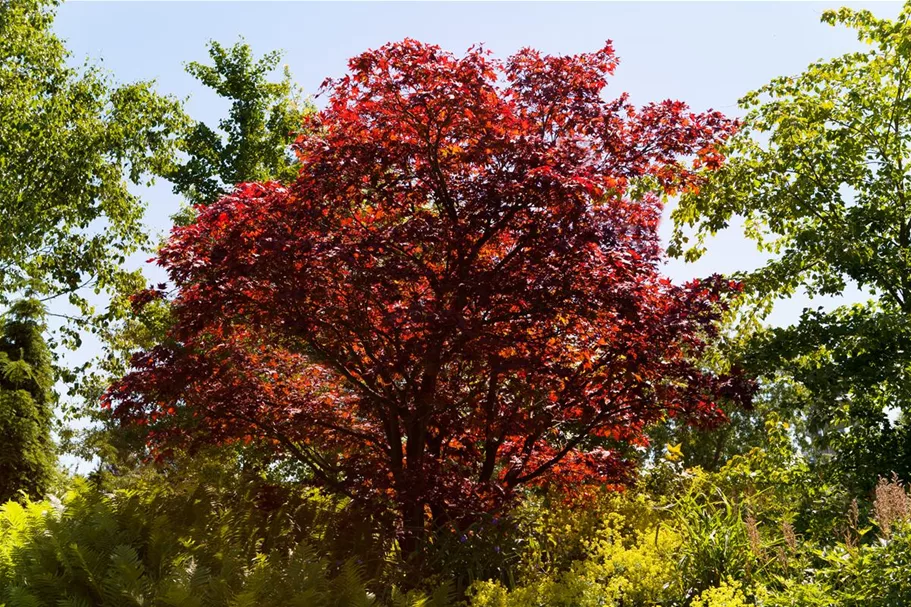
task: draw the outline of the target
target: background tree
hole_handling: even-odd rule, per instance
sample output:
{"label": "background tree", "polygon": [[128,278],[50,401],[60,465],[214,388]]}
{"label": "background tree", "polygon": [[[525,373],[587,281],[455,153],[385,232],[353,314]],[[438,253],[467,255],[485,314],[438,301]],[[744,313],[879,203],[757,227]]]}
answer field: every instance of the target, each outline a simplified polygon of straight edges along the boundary
{"label": "background tree", "polygon": [[32,299],[13,303],[0,332],[0,442],[4,446],[0,451],[0,502],[18,499],[24,494],[31,499],[43,498],[56,474],[56,450],[51,437],[51,427],[55,397],[53,389],[54,379],[50,351],[44,339],[43,307]]}
{"label": "background tree", "polygon": [[194,224],[177,229],[159,255],[179,293],[172,307],[176,323],[167,343],[133,359],[136,369],[108,393],[119,420],[146,426],[153,444],[183,438],[205,442],[260,441],[303,465],[318,484],[397,510],[411,539],[422,535],[427,512],[438,526],[496,507],[520,484],[554,481],[570,484],[619,481],[634,445],[643,444],[643,429],[669,414],[707,424],[721,421],[716,401],[748,399],[749,386],[739,378],[706,373],[694,360],[713,337],[727,282],[717,279],[674,286],[658,272],[662,257],[657,231],[663,193],[693,186],[694,173],[682,158],[691,155],[697,164],[718,164],[714,148],[733,126],[719,113],[694,114],[671,100],[634,109],[623,96],[608,103],[600,95],[617,62],[610,46],[591,54],[551,58],[526,49],[503,64],[474,48],[462,58],[410,39],[352,59],[350,75],[331,83],[329,106],[306,124],[314,134],[298,141],[301,175],[293,186],[249,184],[202,211]]}
{"label": "background tree", "polygon": [[739,133],[725,144],[730,161],[697,191],[685,195],[674,215],[677,226],[672,250],[691,259],[701,255],[703,238],[727,226],[734,216],[745,219],[745,233],[774,257],[764,267],[743,277],[751,302],[767,309],[775,298],[789,296],[800,288],[812,295],[840,295],[850,283],[870,293],[876,298],[867,304],[840,308],[830,313],[808,309],[796,327],[760,333],[746,359],[772,382],[795,383],[816,458],[826,458],[833,450],[840,454],[841,468],[860,488],[871,488],[878,475],[894,470],[910,474],[911,436],[903,419],[911,409],[908,393],[911,345],[907,328],[911,306],[911,202],[908,191],[911,160],[911,10],[906,6],[896,21],[875,18],[870,12],[845,9],[825,12],[823,21],[851,26],[871,49],[812,64],[802,75],[778,78],[740,101],[749,112]]}
{"label": "background tree", "polygon": [[250,45],[239,42],[228,48],[212,40],[207,48],[213,65],[192,62],[186,65],[187,72],[231,104],[228,116],[220,121],[217,130],[201,122],[196,122],[182,146],[189,159],[170,175],[175,191],[193,205],[209,204],[230,193],[236,184],[255,181],[278,181],[286,184],[296,178],[298,169],[290,146],[300,133],[305,116],[313,107],[301,99],[300,91],[292,82],[289,69],[285,65],[282,81],[270,82],[267,78],[278,66],[282,55],[281,51],[272,51],[256,61]]}
{"label": "background tree", "polygon": [[764,423],[764,407],[755,403],[753,407],[746,409],[735,406],[725,406],[726,424],[709,428],[694,426],[683,421],[671,419],[650,429],[648,433],[650,445],[646,455],[647,462],[655,463],[664,459],[680,463],[684,469],[700,468],[704,470],[714,472],[724,466],[732,457],[746,453],[752,448],[762,444],[765,432]]}
{"label": "background tree", "polygon": [[[168,175],[178,193],[191,205],[208,205],[233,189],[239,183],[258,181],[291,182],[299,169],[290,145],[301,133],[305,116],[314,110],[312,105],[301,99],[299,90],[292,82],[289,68],[285,66],[281,82],[270,82],[268,78],[278,66],[282,53],[274,50],[256,61],[250,45],[240,42],[229,48],[211,41],[208,51],[214,65],[189,63],[186,70],[232,106],[216,130],[201,122],[193,122],[179,145],[188,158]],[[64,429],[67,448],[84,458],[100,457],[104,467],[110,465],[122,470],[139,464],[145,438],[138,432],[111,424],[107,412],[99,411],[97,402],[104,389],[127,371],[130,356],[138,350],[152,348],[166,337],[171,318],[167,302],[159,301],[140,310],[132,310],[129,299],[133,291],[122,293],[115,303],[121,308],[121,321],[107,326],[103,334],[105,353],[96,360],[95,368],[80,375],[77,391],[83,401],[90,404],[82,414],[100,423],[78,433]],[[190,205],[173,218],[178,225],[190,222],[195,212]]]}
{"label": "background tree", "polygon": [[0,5],[0,152],[0,306],[26,292],[44,300],[66,295],[85,318],[94,313],[81,289],[110,290],[129,284],[135,290],[138,276],[123,269],[125,259],[148,241],[141,220],[144,207],[128,185],[141,184],[148,175],[167,173],[174,149],[174,135],[183,122],[178,102],[154,93],[150,82],[116,86],[96,67],[73,68],[68,65],[69,53],[51,31],[56,2],[45,0],[9,0]]}

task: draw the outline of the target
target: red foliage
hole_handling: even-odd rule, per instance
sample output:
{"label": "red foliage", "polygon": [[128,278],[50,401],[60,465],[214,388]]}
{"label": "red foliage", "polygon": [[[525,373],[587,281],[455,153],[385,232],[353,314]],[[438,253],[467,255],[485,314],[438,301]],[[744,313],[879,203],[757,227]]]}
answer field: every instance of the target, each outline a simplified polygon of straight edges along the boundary
{"label": "red foliage", "polygon": [[153,301],[165,299],[166,295],[165,290],[166,285],[160,284],[156,287],[150,287],[139,291],[133,294],[129,298],[131,309],[134,313],[139,313],[149,304]]}
{"label": "red foliage", "polygon": [[494,507],[523,482],[615,482],[623,476],[631,448],[644,443],[644,428],[672,414],[703,425],[721,422],[718,399],[749,400],[748,381],[709,374],[695,362],[717,332],[717,322],[729,284],[718,278],[675,286],[659,273],[663,257],[657,232],[663,195],[698,185],[695,167],[718,166],[716,147],[736,126],[717,112],[692,114],[683,103],[668,101],[634,109],[625,96],[606,102],[601,94],[617,62],[610,45],[595,53],[553,58],[525,49],[503,64],[476,47],[460,58],[435,47],[408,40],[365,53],[350,61],[350,75],[328,83],[328,106],[312,118],[297,146],[302,171],[295,185],[242,184],[233,195],[200,210],[195,224],[176,228],[159,258],[177,288],[173,342],[135,357],[134,370],[107,393],[119,420],[148,424],[153,447],[178,439],[213,441],[259,440],[306,464],[320,482],[351,495],[395,504],[409,526],[421,526],[426,509],[445,519]]}

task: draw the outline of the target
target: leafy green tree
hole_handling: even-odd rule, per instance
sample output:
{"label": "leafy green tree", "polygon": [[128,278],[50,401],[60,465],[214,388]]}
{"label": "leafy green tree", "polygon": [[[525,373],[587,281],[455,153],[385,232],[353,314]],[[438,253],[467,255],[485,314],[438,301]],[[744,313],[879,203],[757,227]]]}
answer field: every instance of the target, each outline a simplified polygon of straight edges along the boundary
{"label": "leafy green tree", "polygon": [[725,412],[729,420],[718,428],[708,429],[695,428],[678,423],[673,419],[652,429],[649,433],[650,446],[646,456],[654,462],[663,459],[680,462],[685,469],[698,467],[708,471],[716,471],[734,456],[743,454],[761,442],[764,434],[764,415],[754,409],[748,410],[741,408],[727,407]]}
{"label": "leafy green tree", "polygon": [[70,54],[52,31],[56,0],[6,0],[0,4],[0,217],[0,307],[27,292],[44,300],[65,296],[79,309],[82,320],[94,313],[83,290],[110,291],[137,282],[137,276],[122,269],[126,257],[148,242],[142,223],[143,204],[129,186],[146,183],[150,175],[168,173],[183,117],[178,102],[155,93],[150,82],[116,86],[102,70],[89,64],[80,69],[69,66]]}
{"label": "leafy green tree", "polygon": [[186,71],[221,97],[231,102],[229,113],[214,129],[202,122],[196,122],[183,144],[188,160],[174,171],[170,177],[174,184],[174,190],[192,204],[209,204],[230,192],[237,183],[257,181],[278,181],[287,183],[297,176],[296,160],[289,147],[301,132],[304,117],[313,107],[302,100],[299,89],[292,83],[290,71],[285,65],[282,80],[270,83],[268,76],[278,68],[282,53],[275,50],[255,60],[251,46],[241,41],[228,48],[212,40],[207,47],[213,66],[192,62],[187,64]]}
{"label": "leafy green tree", "polygon": [[[279,82],[271,82],[268,77],[278,68],[282,53],[274,50],[257,59],[249,44],[240,41],[229,48],[212,41],[208,47],[212,65],[189,63],[186,71],[231,104],[228,114],[213,128],[201,122],[194,122],[180,144],[187,157],[184,163],[173,168],[168,177],[174,183],[174,191],[192,205],[209,204],[228,193],[236,183],[259,181],[291,182],[296,176],[298,168],[290,146],[301,132],[304,117],[314,106],[302,99],[299,89],[292,81],[287,65]],[[172,321],[168,303],[160,299],[133,312],[128,297],[122,296],[114,302],[123,310],[122,321],[107,327],[103,334],[105,351],[93,370],[81,376],[78,391],[83,400],[91,405],[86,414],[102,422],[101,426],[79,434],[65,429],[63,436],[68,448],[83,457],[100,456],[103,461],[121,468],[136,465],[144,442],[140,432],[108,426],[106,412],[98,410],[95,404],[102,391],[114,377],[120,377],[126,372],[130,355],[138,349],[150,349],[162,341]],[[174,218],[176,223],[185,224],[193,220],[193,209],[186,208]]]}
{"label": "leafy green tree", "polygon": [[20,497],[21,493],[35,499],[43,496],[56,474],[56,452],[51,437],[51,426],[55,396],[53,389],[54,378],[50,351],[44,338],[43,309],[35,300],[23,300],[13,304],[0,331],[0,445],[0,503]]}
{"label": "leafy green tree", "polygon": [[911,410],[908,388],[911,368],[911,192],[911,6],[906,4],[897,20],[877,19],[871,12],[846,9],[824,12],[823,22],[851,26],[869,49],[813,64],[800,75],[778,78],[740,100],[747,113],[739,133],[726,144],[727,163],[704,183],[698,193],[684,196],[674,214],[676,228],[670,251],[694,260],[704,252],[704,238],[730,225],[734,217],[743,220],[745,234],[772,258],[765,266],[744,276],[748,299],[761,312],[769,309],[772,302],[802,289],[810,295],[840,295],[851,284],[873,295],[868,304],[840,308],[834,311],[807,310],[796,327],[762,332],[753,340],[746,360],[772,383],[795,385],[809,434],[816,437],[814,455],[820,459],[836,453],[840,469],[859,487],[870,488],[879,474],[894,469],[911,475],[911,433],[903,420]]}

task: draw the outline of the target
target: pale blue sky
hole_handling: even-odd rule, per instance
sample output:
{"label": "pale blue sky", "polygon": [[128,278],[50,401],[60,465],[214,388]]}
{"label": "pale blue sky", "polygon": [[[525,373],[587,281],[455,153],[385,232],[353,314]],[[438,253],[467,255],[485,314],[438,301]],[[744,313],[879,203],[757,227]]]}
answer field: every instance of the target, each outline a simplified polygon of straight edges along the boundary
{"label": "pale blue sky", "polygon": [[[205,45],[210,38],[228,44],[243,35],[257,53],[284,48],[286,61],[304,92],[314,93],[325,78],[343,75],[349,57],[389,41],[412,37],[458,52],[480,42],[502,58],[527,45],[553,54],[595,50],[611,38],[622,61],[609,92],[629,91],[635,103],[671,98],[682,99],[698,110],[713,108],[738,116],[737,98],[776,76],[799,72],[815,59],[838,55],[861,47],[850,31],[818,23],[821,13],[839,2],[669,2],[611,3],[351,2],[70,2],[59,8],[56,31],[65,38],[76,60],[97,59],[120,80],[156,79],[160,90],[188,99],[188,111],[196,118],[215,123],[226,107],[182,70],[184,61],[207,60]],[[733,230],[712,242],[707,256],[695,265],[671,262],[667,271],[676,280],[755,267],[763,261],[752,245]],[[163,183],[147,193],[149,230],[163,233],[179,201]],[[780,304],[771,320],[777,323],[791,323],[808,302],[798,299]],[[899,2],[860,3],[882,16],[895,16],[902,6]]]}
{"label": "pale blue sky", "polygon": [[[205,46],[210,38],[230,45],[242,34],[258,54],[284,48],[286,61],[304,92],[314,93],[325,78],[342,76],[351,55],[409,36],[458,52],[480,42],[502,58],[525,46],[556,54],[592,51],[611,38],[622,62],[608,92],[612,95],[627,90],[635,103],[672,98],[684,100],[697,110],[713,108],[737,116],[737,98],[777,76],[801,72],[810,62],[861,48],[851,32],[818,23],[822,11],[842,5],[836,0],[829,2],[573,3],[502,3],[206,2],[66,2],[59,10],[55,30],[65,38],[77,64],[87,58],[101,62],[120,81],[156,79],[160,91],[188,99],[187,109],[194,118],[215,124],[227,107],[183,71],[184,61],[207,61]],[[710,243],[709,253],[697,265],[671,261],[666,271],[676,280],[757,267],[763,262],[752,244],[731,229]],[[143,194],[149,206],[147,221],[151,233],[165,233],[169,227],[169,217],[180,203],[163,182]],[[770,321],[778,324],[792,323],[809,301],[797,297],[778,306]],[[880,16],[895,16],[902,7],[897,1],[849,5],[868,7]],[[97,353],[97,343],[89,338],[81,352],[66,357],[75,363]],[[151,268],[149,277],[160,281],[161,272]],[[139,266],[149,255],[139,255],[133,260]]]}

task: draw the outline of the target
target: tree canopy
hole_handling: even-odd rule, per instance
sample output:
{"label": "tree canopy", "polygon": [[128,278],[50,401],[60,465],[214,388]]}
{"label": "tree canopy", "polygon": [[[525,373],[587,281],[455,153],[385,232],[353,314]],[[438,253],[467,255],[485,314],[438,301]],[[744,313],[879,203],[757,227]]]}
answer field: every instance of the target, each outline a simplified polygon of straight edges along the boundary
{"label": "tree canopy", "polygon": [[290,70],[285,65],[282,80],[270,83],[268,76],[278,68],[282,53],[273,51],[256,60],[250,46],[241,41],[228,48],[212,40],[208,50],[213,66],[190,61],[185,69],[202,84],[231,103],[228,116],[220,121],[216,130],[202,122],[195,123],[181,146],[189,159],[174,170],[169,177],[174,184],[174,190],[193,205],[211,203],[230,193],[236,183],[273,180],[287,183],[297,176],[296,160],[290,146],[300,133],[305,115],[313,108],[301,99],[300,92],[292,82]]}
{"label": "tree canopy", "polygon": [[79,289],[109,290],[125,282],[136,282],[122,267],[127,256],[148,241],[141,221],[143,206],[129,185],[140,185],[148,176],[167,172],[183,117],[176,101],[155,93],[150,82],[115,86],[101,69],[87,64],[82,70],[69,66],[71,56],[51,30],[56,2],[46,0],[9,0],[0,4],[0,152],[0,306],[25,293],[45,300],[64,295],[86,315],[93,311]]}
{"label": "tree canopy", "polygon": [[[669,100],[639,106],[604,93],[619,63],[610,42],[595,52],[555,57],[527,48],[502,61],[478,45],[459,55],[409,38],[361,53],[320,90],[321,110],[301,100],[286,68],[276,82],[279,52],[257,57],[246,43],[208,45],[210,63],[185,66],[227,111],[217,125],[191,121],[147,84],[119,86],[91,65],[77,70],[50,28],[56,4],[42,0],[0,0],[0,225],[11,230],[0,235],[0,501],[0,578],[0,605],[83,605],[473,607],[791,607],[892,607],[911,604],[911,376],[911,218],[907,210],[911,0],[894,22],[849,9],[824,13],[823,21],[853,27],[867,48],[774,80],[743,99],[743,121]],[[716,231],[741,222],[769,260],[757,270],[674,283],[666,275],[659,225],[666,204],[678,198],[671,252],[693,260]],[[151,175],[164,175],[188,204],[155,255],[169,279],[147,289],[123,260],[145,244],[135,186]],[[52,365],[53,342],[44,321],[65,294],[78,309],[65,336],[90,326],[105,351],[91,363],[69,371]],[[765,315],[779,299],[796,294],[850,296],[852,286],[866,292],[869,302],[806,310],[792,326],[767,326]],[[91,407],[90,423],[51,431],[57,378]],[[69,452],[99,462],[85,476],[57,469],[56,454]],[[93,314],[85,287],[112,292],[105,315]]]}
{"label": "tree canopy", "polygon": [[[301,133],[305,114],[314,110],[309,102],[301,99],[299,89],[292,82],[289,68],[285,66],[281,82],[271,82],[267,77],[277,69],[281,53],[273,50],[257,60],[249,44],[242,41],[228,47],[212,41],[207,48],[213,65],[192,62],[186,65],[186,70],[221,99],[230,103],[229,110],[214,129],[199,121],[192,122],[178,140],[178,147],[186,156],[171,168],[167,176],[176,192],[189,204],[171,219],[178,224],[192,223],[195,212],[192,205],[206,205],[216,201],[238,183],[260,181],[290,182],[296,177],[298,166],[290,146]],[[101,456],[105,463],[122,467],[130,460],[135,465],[145,439],[138,431],[113,425],[108,412],[97,409],[98,399],[108,385],[128,370],[130,356],[137,350],[150,348],[163,339],[170,322],[168,306],[159,301],[159,305],[146,307],[141,314],[123,313],[117,322],[107,324],[103,332],[104,353],[96,359],[94,369],[82,369],[75,383],[75,390],[87,405],[81,413],[99,423],[79,432],[64,432],[64,438],[86,458]],[[128,296],[140,286],[123,293],[116,303],[129,310]]]}
{"label": "tree canopy", "polygon": [[331,95],[326,109],[310,117],[296,147],[302,173],[293,185],[247,184],[201,211],[195,223],[176,229],[158,257],[179,291],[172,308],[176,322],[170,342],[134,358],[135,369],[110,390],[108,400],[122,421],[147,425],[154,444],[185,437],[204,441],[263,440],[301,463],[325,486],[373,501],[392,500],[412,531],[423,526],[425,506],[441,521],[495,507],[521,483],[621,481],[630,449],[643,442],[643,428],[670,415],[708,425],[722,421],[718,399],[748,402],[750,387],[741,376],[717,376],[700,368],[698,356],[715,334],[725,295],[737,286],[715,277],[677,287],[659,273],[662,256],[657,233],[663,194],[695,185],[693,165],[718,165],[715,148],[734,126],[718,112],[694,113],[672,100],[635,109],[624,96],[607,102],[600,95],[617,62],[611,45],[593,53],[555,58],[527,49],[501,63],[476,47],[460,58],[434,46],[408,40],[351,59],[350,74],[329,84]]}
{"label": "tree canopy", "polygon": [[750,299],[766,305],[801,288],[811,295],[841,295],[850,284],[873,295],[873,301],[828,312],[808,309],[795,327],[761,331],[748,345],[750,366],[771,381],[795,382],[804,389],[796,403],[816,437],[816,453],[824,454],[834,447],[853,478],[871,489],[877,475],[897,470],[907,473],[909,428],[904,421],[911,405],[907,392],[911,364],[907,325],[911,304],[911,209],[908,191],[911,175],[911,105],[911,10],[906,6],[896,20],[876,19],[871,12],[846,9],[824,12],[824,22],[850,26],[871,49],[815,63],[800,75],[778,78],[740,101],[749,112],[740,131],[723,145],[729,160],[698,189],[684,196],[674,214],[677,225],[672,248],[691,259],[701,255],[704,237],[728,226],[735,216],[744,220],[745,233],[773,257],[763,268],[742,277]]}

